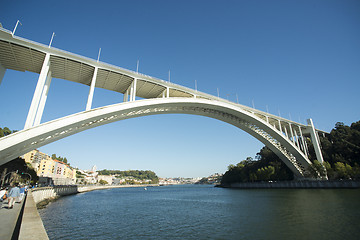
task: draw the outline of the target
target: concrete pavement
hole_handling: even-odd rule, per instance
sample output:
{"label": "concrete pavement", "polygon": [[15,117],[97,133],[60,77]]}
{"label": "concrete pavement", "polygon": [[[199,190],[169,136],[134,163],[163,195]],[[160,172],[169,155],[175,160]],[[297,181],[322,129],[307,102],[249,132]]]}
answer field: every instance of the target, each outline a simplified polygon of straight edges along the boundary
{"label": "concrete pavement", "polygon": [[[0,210],[0,239],[3,240],[8,240],[12,239],[13,233],[14,233],[17,222],[18,221],[22,206],[23,206],[24,200],[20,203],[15,203],[13,209],[8,209],[8,205],[7,200],[3,202],[2,207]],[[14,238],[17,239],[17,238],[18,237]]]}

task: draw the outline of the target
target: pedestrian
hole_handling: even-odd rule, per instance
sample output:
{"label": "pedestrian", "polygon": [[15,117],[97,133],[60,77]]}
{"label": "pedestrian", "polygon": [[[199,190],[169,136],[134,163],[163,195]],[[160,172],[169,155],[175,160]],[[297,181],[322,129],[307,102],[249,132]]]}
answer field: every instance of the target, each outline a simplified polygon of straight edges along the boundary
{"label": "pedestrian", "polygon": [[1,210],[2,206],[3,201],[7,199],[7,192],[6,188],[2,187],[4,188],[1,188],[0,193],[0,208]]}
{"label": "pedestrian", "polygon": [[17,183],[14,184],[16,185],[12,188],[11,189],[8,195],[8,209],[12,209],[14,204],[16,200],[16,199],[20,197],[20,190]]}
{"label": "pedestrian", "polygon": [[24,185],[20,185],[20,196],[18,200],[18,201],[20,204],[23,199],[25,195],[25,191],[26,189]]}

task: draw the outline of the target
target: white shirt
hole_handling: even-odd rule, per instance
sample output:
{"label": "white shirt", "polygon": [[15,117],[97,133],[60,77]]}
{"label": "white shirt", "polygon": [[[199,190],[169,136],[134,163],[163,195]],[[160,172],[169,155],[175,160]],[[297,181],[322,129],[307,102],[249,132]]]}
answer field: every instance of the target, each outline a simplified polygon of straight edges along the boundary
{"label": "white shirt", "polygon": [[0,199],[2,199],[2,198],[6,192],[5,188],[4,190],[1,190],[0,193]]}

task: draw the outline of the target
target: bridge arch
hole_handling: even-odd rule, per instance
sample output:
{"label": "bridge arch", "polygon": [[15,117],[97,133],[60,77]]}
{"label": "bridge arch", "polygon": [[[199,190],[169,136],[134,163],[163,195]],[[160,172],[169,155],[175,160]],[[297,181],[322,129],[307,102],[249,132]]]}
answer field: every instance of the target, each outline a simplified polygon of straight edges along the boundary
{"label": "bridge arch", "polygon": [[150,99],[140,100],[115,104],[85,111],[44,123],[40,125],[19,131],[0,139],[0,164],[3,164],[32,150],[85,130],[109,123],[126,119],[150,115],[161,114],[169,114],[173,113],[182,114],[200,115],[216,119],[228,123],[237,127],[248,133],[259,140],[273,151],[291,170],[297,178],[303,178],[307,168],[311,163],[304,154],[287,138],[273,126],[257,116],[246,111],[241,108],[229,103],[213,100],[194,98],[159,98],[155,99]]}

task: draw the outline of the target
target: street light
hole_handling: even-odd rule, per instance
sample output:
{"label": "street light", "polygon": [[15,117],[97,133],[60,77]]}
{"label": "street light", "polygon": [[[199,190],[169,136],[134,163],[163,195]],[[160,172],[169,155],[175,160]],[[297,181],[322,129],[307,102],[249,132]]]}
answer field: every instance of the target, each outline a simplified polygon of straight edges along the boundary
{"label": "street light", "polygon": [[26,173],[22,172],[22,175],[27,174],[30,178],[29,185],[31,182],[32,178],[30,174],[28,173]]}

